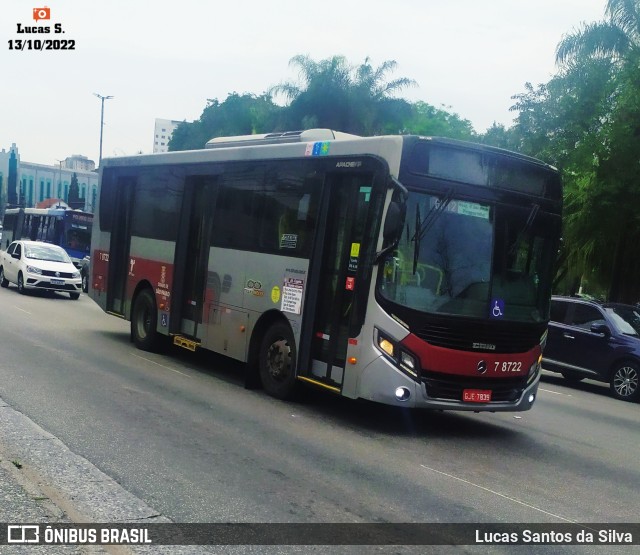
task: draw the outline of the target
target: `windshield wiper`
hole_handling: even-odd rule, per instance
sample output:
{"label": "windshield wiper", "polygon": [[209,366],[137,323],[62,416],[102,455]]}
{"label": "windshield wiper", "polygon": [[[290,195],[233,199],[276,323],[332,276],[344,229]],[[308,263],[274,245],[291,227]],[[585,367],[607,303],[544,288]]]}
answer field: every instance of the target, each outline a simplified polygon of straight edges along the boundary
{"label": "windshield wiper", "polygon": [[526,222],[524,226],[519,233],[517,238],[511,247],[508,254],[512,255],[517,252],[521,245],[526,235],[531,228],[537,216],[540,206],[534,203],[531,208]]}
{"label": "windshield wiper", "polygon": [[411,240],[411,241],[415,243],[414,248],[413,273],[415,276],[420,248],[420,243],[422,239],[431,228],[443,212],[445,211],[452,199],[454,191],[453,189],[449,189],[445,196],[435,205],[431,207],[423,222],[421,220],[419,208],[419,204],[416,204],[416,210],[415,233]]}

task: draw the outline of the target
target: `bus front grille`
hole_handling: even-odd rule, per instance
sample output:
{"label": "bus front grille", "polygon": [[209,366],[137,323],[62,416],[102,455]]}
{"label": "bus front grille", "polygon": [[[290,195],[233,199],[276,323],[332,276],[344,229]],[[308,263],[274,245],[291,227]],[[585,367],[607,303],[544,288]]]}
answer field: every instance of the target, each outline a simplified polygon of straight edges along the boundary
{"label": "bus front grille", "polygon": [[427,395],[431,398],[460,401],[463,397],[463,390],[467,389],[486,390],[491,390],[491,402],[515,402],[520,398],[527,382],[527,377],[498,379],[477,378],[428,372],[429,373],[422,377],[422,382],[426,384]]}
{"label": "bus front grille", "polygon": [[415,332],[417,336],[432,345],[440,347],[458,350],[476,352],[515,353],[521,353],[529,351],[539,344],[544,327],[519,326],[515,323],[496,325],[492,322],[449,322],[447,325],[435,323],[428,323]]}

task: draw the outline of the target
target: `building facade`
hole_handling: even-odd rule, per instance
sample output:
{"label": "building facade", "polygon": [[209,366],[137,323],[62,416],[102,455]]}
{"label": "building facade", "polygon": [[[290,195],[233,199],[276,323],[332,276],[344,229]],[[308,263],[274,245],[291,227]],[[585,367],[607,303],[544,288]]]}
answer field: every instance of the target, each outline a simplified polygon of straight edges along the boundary
{"label": "building facade", "polygon": [[161,152],[168,152],[168,147],[169,141],[173,132],[176,128],[182,122],[173,120],[159,119],[156,118],[155,123],[153,151],[154,153]]}
{"label": "building facade", "polygon": [[96,207],[98,186],[98,174],[95,170],[95,163],[84,156],[78,155],[73,155],[61,161],[56,165],[47,165],[21,161],[17,146],[13,143],[10,149],[0,151],[0,216],[7,207],[34,207],[43,202],[57,199],[65,203],[69,203],[69,188],[75,173],[77,180],[80,198],[83,202],[82,210],[94,213]]}

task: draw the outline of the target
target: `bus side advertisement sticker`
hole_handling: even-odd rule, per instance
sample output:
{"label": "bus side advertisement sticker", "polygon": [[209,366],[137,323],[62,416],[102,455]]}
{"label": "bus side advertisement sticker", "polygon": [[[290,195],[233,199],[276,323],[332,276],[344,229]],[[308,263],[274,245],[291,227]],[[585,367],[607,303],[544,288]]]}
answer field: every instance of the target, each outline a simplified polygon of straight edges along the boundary
{"label": "bus side advertisement sticker", "polygon": [[304,289],[304,280],[299,278],[291,278],[289,277],[284,280],[282,291],[282,301],[281,308],[282,312],[287,312],[300,315],[301,311],[303,293]]}

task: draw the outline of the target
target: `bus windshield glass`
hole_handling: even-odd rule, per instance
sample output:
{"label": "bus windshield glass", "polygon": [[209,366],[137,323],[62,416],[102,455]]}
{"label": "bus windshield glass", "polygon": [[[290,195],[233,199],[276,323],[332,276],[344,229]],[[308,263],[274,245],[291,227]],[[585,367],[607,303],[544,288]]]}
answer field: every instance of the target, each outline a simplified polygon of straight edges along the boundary
{"label": "bus windshield glass", "polygon": [[407,308],[424,312],[481,318],[540,323],[548,317],[549,269],[553,261],[553,224],[540,215],[535,204],[521,209],[513,206],[492,205],[425,193],[411,192],[407,203],[406,222],[398,248],[385,259],[381,272],[380,292],[385,299]]}

